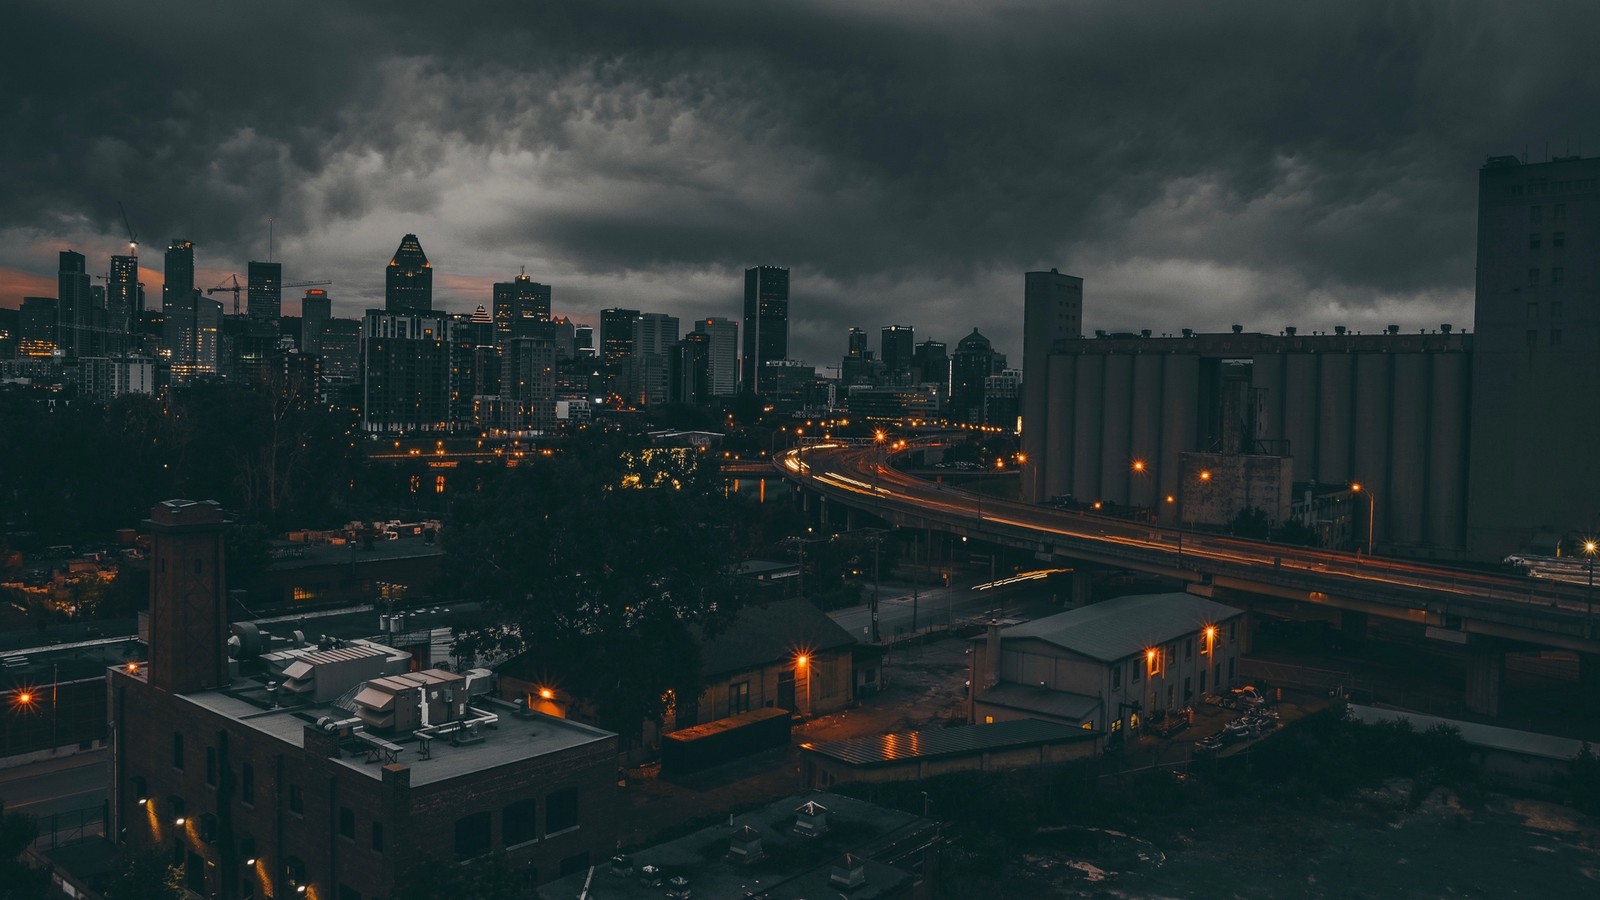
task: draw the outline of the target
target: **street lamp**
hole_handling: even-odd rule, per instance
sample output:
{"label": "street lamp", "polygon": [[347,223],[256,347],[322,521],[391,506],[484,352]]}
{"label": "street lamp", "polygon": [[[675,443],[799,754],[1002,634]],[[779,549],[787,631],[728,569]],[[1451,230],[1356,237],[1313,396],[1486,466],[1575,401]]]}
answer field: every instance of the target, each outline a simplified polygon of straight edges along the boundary
{"label": "street lamp", "polygon": [[1365,493],[1369,501],[1368,531],[1367,542],[1367,556],[1371,557],[1373,553],[1373,529],[1375,517],[1375,497],[1372,491],[1361,483],[1357,482],[1351,484],[1351,493]]}
{"label": "street lamp", "polygon": [[1588,585],[1586,598],[1585,637],[1588,638],[1593,636],[1592,622],[1595,558],[1597,553],[1600,549],[1600,543],[1593,539],[1584,540],[1583,547],[1584,552],[1588,557]]}

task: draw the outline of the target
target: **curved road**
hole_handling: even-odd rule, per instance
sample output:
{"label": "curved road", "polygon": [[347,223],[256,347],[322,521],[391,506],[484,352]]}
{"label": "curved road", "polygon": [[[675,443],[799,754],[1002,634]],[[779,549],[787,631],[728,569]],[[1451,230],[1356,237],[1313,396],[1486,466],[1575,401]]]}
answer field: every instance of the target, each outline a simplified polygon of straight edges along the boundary
{"label": "curved road", "polygon": [[1447,628],[1459,627],[1458,617],[1480,618],[1492,608],[1524,621],[1500,630],[1526,632],[1527,639],[1558,637],[1557,646],[1580,644],[1591,609],[1586,588],[1452,568],[1232,538],[1043,507],[974,494],[912,477],[885,464],[878,448],[821,444],[788,451],[774,461],[787,478],[861,509],[875,510],[884,517],[916,517],[983,532],[987,538],[1025,538],[1054,548],[1057,553],[1176,576],[1191,581],[1240,579],[1282,586],[1279,595],[1314,602],[1327,600],[1325,592],[1373,599],[1401,618]]}

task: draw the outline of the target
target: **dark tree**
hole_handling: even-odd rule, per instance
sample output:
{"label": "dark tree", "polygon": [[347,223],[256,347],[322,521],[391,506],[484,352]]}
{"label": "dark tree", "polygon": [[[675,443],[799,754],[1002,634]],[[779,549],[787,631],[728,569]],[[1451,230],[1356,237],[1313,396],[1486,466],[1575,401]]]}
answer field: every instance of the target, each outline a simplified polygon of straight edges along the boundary
{"label": "dark tree", "polygon": [[0,900],[41,900],[54,895],[48,874],[41,870],[34,870],[21,860],[21,856],[38,834],[35,820],[26,814],[13,812],[0,819]]}
{"label": "dark tree", "polygon": [[737,602],[727,570],[734,557],[733,510],[738,501],[724,497],[714,464],[705,453],[660,450],[600,437],[582,437],[553,457],[514,469],[458,502],[443,536],[448,586],[466,598],[483,600],[498,612],[504,625],[474,637],[510,651],[532,651],[566,690],[595,704],[602,726],[626,736],[636,734],[641,722],[661,716],[667,692],[696,697],[701,687],[698,648],[691,634],[696,627],[713,628],[736,610]]}
{"label": "dark tree", "polygon": [[1265,512],[1258,507],[1247,507],[1239,512],[1230,524],[1230,533],[1236,536],[1258,540],[1267,538],[1269,534],[1270,524]]}
{"label": "dark tree", "polygon": [[166,855],[147,850],[127,853],[119,857],[117,871],[105,895],[112,900],[180,900],[188,895],[183,888],[183,868],[171,866]]}

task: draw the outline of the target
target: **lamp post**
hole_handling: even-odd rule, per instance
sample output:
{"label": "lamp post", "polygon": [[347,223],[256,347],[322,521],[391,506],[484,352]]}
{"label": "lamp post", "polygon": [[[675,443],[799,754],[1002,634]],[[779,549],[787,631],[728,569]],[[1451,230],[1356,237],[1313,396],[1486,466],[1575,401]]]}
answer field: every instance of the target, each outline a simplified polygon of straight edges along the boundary
{"label": "lamp post", "polygon": [[1375,497],[1372,491],[1366,486],[1359,482],[1351,483],[1351,493],[1365,493],[1369,501],[1369,507],[1367,545],[1367,556],[1371,557],[1373,553],[1373,542],[1375,511]]}
{"label": "lamp post", "polygon": [[1586,598],[1585,631],[1585,638],[1593,637],[1592,622],[1595,561],[1596,554],[1600,549],[1600,543],[1593,539],[1584,541],[1583,548],[1585,553],[1588,557],[1588,582]]}

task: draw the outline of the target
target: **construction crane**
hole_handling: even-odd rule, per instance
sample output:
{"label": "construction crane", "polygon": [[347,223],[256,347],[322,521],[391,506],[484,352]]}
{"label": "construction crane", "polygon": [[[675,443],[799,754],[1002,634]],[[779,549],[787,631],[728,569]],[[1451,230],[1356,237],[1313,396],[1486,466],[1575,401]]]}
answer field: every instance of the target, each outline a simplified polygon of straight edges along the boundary
{"label": "construction crane", "polygon": [[[242,287],[238,276],[234,274],[227,280],[215,287],[206,290],[207,295],[223,292],[231,291],[233,295],[233,315],[240,315],[240,299]],[[288,288],[329,286],[334,283],[329,280],[283,283],[279,285],[280,290]]]}
{"label": "construction crane", "polygon": [[121,214],[128,234],[129,250],[129,256],[137,256],[138,241],[135,233],[131,226],[124,206],[121,201],[118,201]]}

